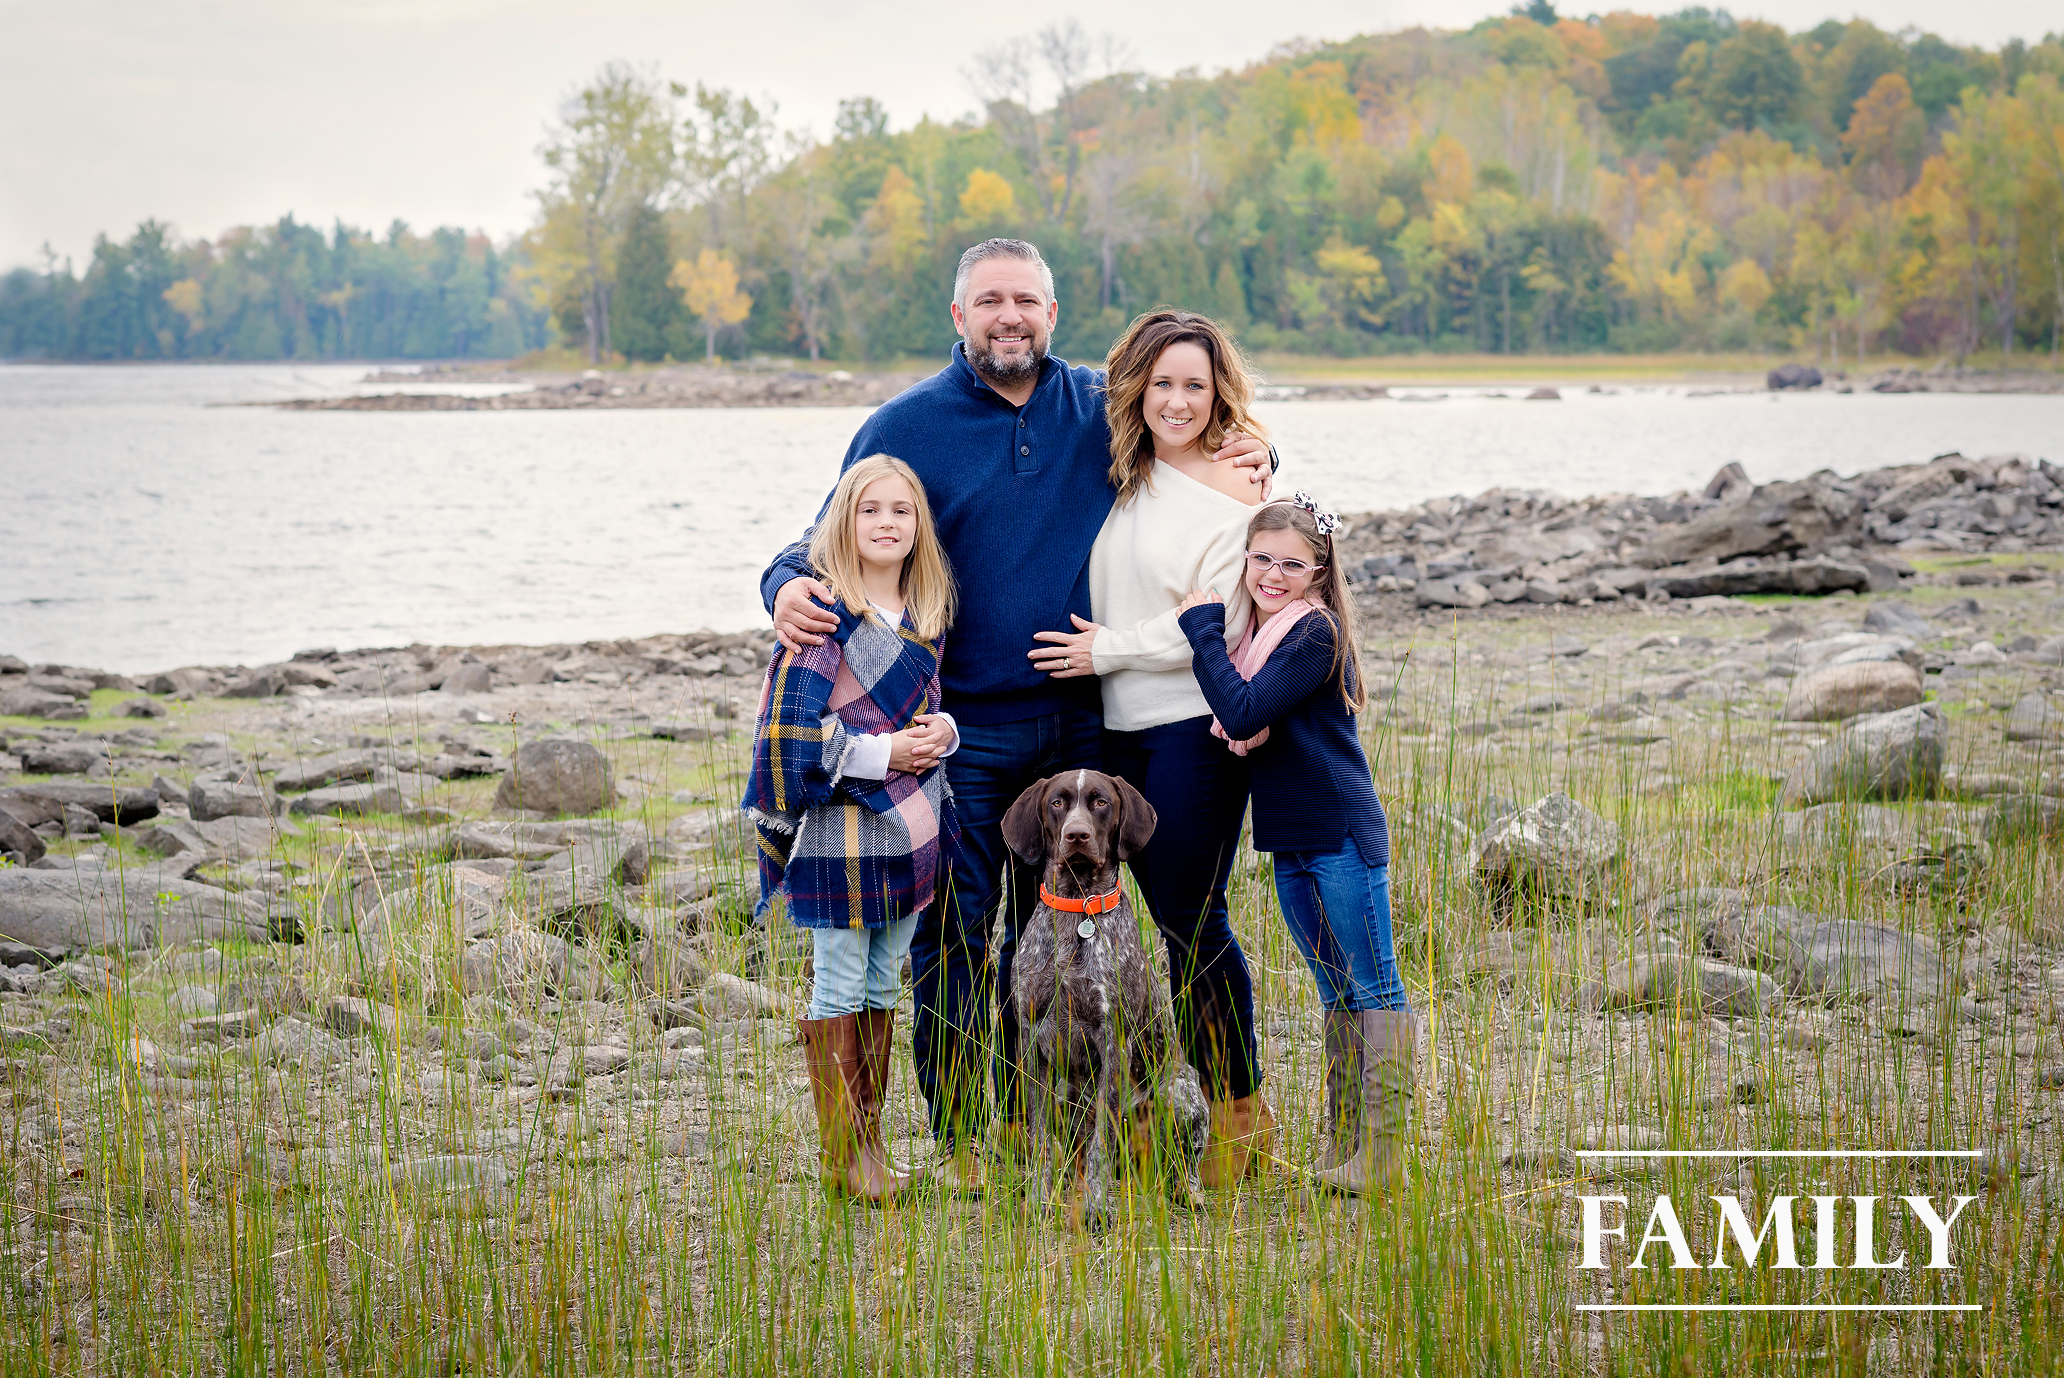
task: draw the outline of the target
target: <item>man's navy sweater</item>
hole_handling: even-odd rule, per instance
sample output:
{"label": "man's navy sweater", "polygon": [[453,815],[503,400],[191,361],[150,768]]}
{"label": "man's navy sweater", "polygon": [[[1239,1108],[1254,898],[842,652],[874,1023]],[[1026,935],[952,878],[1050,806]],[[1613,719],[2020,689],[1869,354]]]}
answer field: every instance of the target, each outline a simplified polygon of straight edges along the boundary
{"label": "man's navy sweater", "polygon": [[1367,866],[1388,866],[1387,820],[1374,790],[1370,767],[1332,671],[1335,631],[1331,618],[1316,612],[1302,618],[1249,682],[1243,679],[1226,652],[1223,604],[1203,604],[1184,611],[1178,620],[1192,647],[1196,677],[1223,730],[1236,741],[1269,729],[1268,741],[1250,751],[1253,847],[1258,851],[1334,853],[1350,835]]}
{"label": "man's navy sweater", "polygon": [[[1100,694],[1094,677],[1054,680],[1036,670],[1028,657],[1037,631],[1074,631],[1070,613],[1089,618],[1088,556],[1115,497],[1108,480],[1110,435],[1103,405],[1102,372],[1047,358],[1032,397],[1019,409],[980,380],[957,342],[948,367],[879,407],[858,429],[840,470],[868,456],[883,452],[909,463],[923,484],[959,591],[959,607],[941,666],[943,708],[965,724],[992,724],[1023,720],[1066,708],[1097,708]],[[770,613],[780,587],[795,576],[811,575],[806,538],[779,553],[762,578],[763,597]]]}

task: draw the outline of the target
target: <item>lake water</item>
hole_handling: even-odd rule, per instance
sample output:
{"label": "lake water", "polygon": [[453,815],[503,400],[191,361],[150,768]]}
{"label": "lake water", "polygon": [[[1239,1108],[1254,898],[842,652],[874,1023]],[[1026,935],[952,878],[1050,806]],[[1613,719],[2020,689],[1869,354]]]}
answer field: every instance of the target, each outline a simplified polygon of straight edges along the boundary
{"label": "lake water", "polygon": [[[262,663],[310,646],[564,641],[763,624],[755,581],[766,560],[814,514],[864,409],[666,410],[416,413],[290,412],[219,404],[362,390],[363,366],[0,367],[0,653],[133,672],[191,663]],[[1936,454],[2020,452],[2064,461],[2064,396],[1744,394],[1691,397],[1684,388],[1617,388],[1533,404],[1483,389],[1454,389],[1438,400],[1270,403],[1260,410],[1284,458],[1280,488],[1303,487],[1348,513],[1503,485],[1594,492],[1662,493],[1699,485],[1732,460],[1760,481],[1923,461]]]}

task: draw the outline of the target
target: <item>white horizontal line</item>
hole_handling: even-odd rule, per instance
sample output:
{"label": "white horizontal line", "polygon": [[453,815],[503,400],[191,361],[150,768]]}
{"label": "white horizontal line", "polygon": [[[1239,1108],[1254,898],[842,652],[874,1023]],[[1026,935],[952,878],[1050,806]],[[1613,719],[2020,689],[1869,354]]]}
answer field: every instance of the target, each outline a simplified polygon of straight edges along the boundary
{"label": "white horizontal line", "polygon": [[1576,1304],[1574,1309],[1581,1312],[1624,1311],[1647,1312],[1865,1312],[1888,1311],[1978,1311],[1984,1309],[1982,1304]]}
{"label": "white horizontal line", "polygon": [[1658,1157],[1795,1158],[1818,1157],[1848,1158],[1979,1158],[1982,1150],[1753,1150],[1743,1149],[1711,1150],[1654,1150],[1572,1150],[1575,1157]]}

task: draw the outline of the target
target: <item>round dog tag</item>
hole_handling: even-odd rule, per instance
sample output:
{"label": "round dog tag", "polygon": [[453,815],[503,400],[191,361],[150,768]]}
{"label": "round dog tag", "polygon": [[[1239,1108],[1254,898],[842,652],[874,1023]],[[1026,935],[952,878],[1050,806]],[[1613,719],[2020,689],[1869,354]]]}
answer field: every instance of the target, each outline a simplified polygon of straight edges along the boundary
{"label": "round dog tag", "polygon": [[1091,939],[1096,935],[1097,929],[1096,925],[1092,920],[1085,918],[1077,925],[1077,932],[1079,937],[1085,940]]}

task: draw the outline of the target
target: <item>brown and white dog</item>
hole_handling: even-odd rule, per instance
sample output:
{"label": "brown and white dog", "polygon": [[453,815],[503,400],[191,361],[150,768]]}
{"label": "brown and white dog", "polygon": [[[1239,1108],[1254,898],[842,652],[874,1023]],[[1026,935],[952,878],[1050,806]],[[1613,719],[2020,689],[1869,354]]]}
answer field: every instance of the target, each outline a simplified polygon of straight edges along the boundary
{"label": "brown and white dog", "polygon": [[1021,1030],[1020,1051],[1037,1153],[1049,1164],[1042,1195],[1058,1205],[1069,1178],[1082,1178],[1081,1220],[1091,1230],[1108,1223],[1116,1157],[1138,1127],[1165,1123],[1166,1161],[1181,1171],[1171,1191],[1186,1206],[1202,1202],[1197,1167],[1209,1139],[1209,1109],[1196,1074],[1183,1057],[1169,1000],[1142,947],[1136,917],[1119,884],[1119,865],[1145,845],[1157,824],[1154,811],[1126,780],[1080,769],[1051,776],[1025,789],[1006,814],[1001,831],[1009,848],[1028,863],[1045,866],[1040,901],[1018,938],[1012,984]]}

